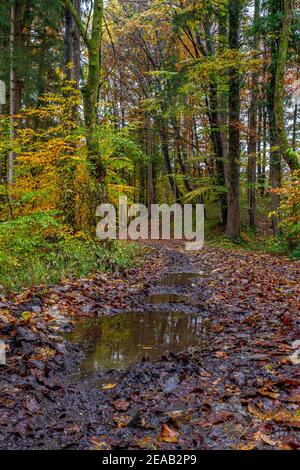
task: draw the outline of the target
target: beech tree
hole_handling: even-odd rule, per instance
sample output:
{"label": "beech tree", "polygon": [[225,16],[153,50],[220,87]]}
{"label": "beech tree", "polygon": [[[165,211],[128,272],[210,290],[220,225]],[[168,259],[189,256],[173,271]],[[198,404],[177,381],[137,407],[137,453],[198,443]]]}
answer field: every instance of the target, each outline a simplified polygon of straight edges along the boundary
{"label": "beech tree", "polygon": [[[233,241],[242,241],[246,230],[261,231],[262,215],[266,220],[270,212],[270,223],[276,236],[280,234],[282,211],[278,210],[284,197],[280,187],[288,187],[299,169],[298,150],[299,142],[298,105],[291,106],[294,80],[299,80],[299,21],[292,0],[241,1],[161,0],[96,0],[92,2],[87,0],[2,0],[0,7],[0,79],[6,81],[8,106],[3,106],[3,123],[0,154],[2,190],[0,198],[6,205],[6,215],[22,205],[14,195],[22,179],[18,142],[19,130],[30,128],[38,135],[40,130],[56,125],[56,118],[38,119],[38,113],[27,113],[22,122],[17,116],[28,109],[43,108],[43,96],[60,96],[61,88],[68,93],[74,92],[73,120],[66,152],[74,154],[70,159],[60,162],[57,169],[64,184],[64,205],[60,200],[59,209],[69,214],[68,221],[73,230],[86,226],[93,230],[95,220],[86,216],[88,205],[93,215],[96,204],[105,200],[115,202],[123,192],[134,202],[205,203],[208,229],[224,233]],[[38,164],[34,170],[30,167],[33,177],[42,170]]]}
{"label": "beech tree", "polygon": [[97,138],[95,134],[97,119],[97,105],[100,81],[101,61],[102,27],[104,8],[103,0],[95,0],[93,4],[93,10],[91,13],[91,24],[84,24],[81,18],[80,13],[74,4],[71,0],[62,0],[64,4],[71,14],[77,26],[88,53],[88,70],[86,82],[81,90],[82,92],[84,108],[84,118],[86,129],[86,133],[89,161],[91,164],[91,173],[98,185],[99,195],[99,200],[106,200],[106,195],[105,180],[106,170],[101,157]]}
{"label": "beech tree", "polygon": [[[12,0],[10,7],[10,117],[10,126],[11,140],[13,141],[15,134],[15,121],[14,116],[18,114],[21,108],[22,90],[22,82],[20,74],[20,66],[17,62],[20,50],[24,42],[22,41],[23,13],[24,15],[25,1],[23,0]],[[14,177],[14,169],[15,153],[11,150],[9,153],[8,176],[8,180],[9,184],[13,183]]]}
{"label": "beech tree", "polygon": [[[258,101],[259,97],[259,76],[258,71],[254,71],[251,75],[250,107],[249,112],[249,126],[248,149],[248,194],[249,216],[249,226],[254,229],[256,225],[256,196],[257,190],[256,186],[257,178],[257,164],[258,142],[258,117],[259,105]],[[260,0],[255,0],[253,26],[253,50],[257,52],[260,44],[259,35],[260,3]]]}
{"label": "beech tree", "polygon": [[[240,236],[241,225],[240,224],[240,133],[240,73],[238,67],[232,66],[229,71],[228,117],[229,121],[228,150],[228,208],[227,227],[226,229],[228,237],[233,240],[237,240]],[[241,10],[241,5],[240,0],[229,0],[229,33],[228,46],[231,51],[239,51],[239,41]]]}
{"label": "beech tree", "polygon": [[275,77],[274,106],[276,133],[276,140],[282,157],[288,165],[291,171],[299,170],[299,163],[298,158],[287,139],[285,124],[285,118],[284,95],[285,97],[284,85],[285,65],[286,65],[289,42],[291,30],[292,16],[292,0],[285,0],[282,12],[283,16],[281,29],[279,33]]}

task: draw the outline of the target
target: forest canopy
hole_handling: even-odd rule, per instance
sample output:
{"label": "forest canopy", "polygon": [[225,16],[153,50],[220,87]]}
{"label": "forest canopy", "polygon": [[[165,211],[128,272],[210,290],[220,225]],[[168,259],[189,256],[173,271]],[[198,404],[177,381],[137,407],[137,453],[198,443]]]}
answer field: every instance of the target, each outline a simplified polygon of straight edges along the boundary
{"label": "forest canopy", "polygon": [[[6,99],[1,106],[0,137],[0,258],[10,260],[0,273],[9,282],[10,272],[20,265],[22,254],[27,253],[35,259],[36,249],[46,258],[45,265],[61,256],[68,260],[74,244],[84,249],[90,244],[101,250],[94,240],[96,222],[95,211],[100,202],[118,203],[119,195],[126,195],[130,201],[150,205],[154,203],[205,203],[207,240],[222,240],[300,256],[299,153],[299,96],[300,10],[298,1],[284,0],[142,0],[50,0],[2,0],[0,7],[0,78],[6,86]],[[97,257],[86,269],[93,268],[99,261]],[[12,233],[17,243],[11,248]]]}

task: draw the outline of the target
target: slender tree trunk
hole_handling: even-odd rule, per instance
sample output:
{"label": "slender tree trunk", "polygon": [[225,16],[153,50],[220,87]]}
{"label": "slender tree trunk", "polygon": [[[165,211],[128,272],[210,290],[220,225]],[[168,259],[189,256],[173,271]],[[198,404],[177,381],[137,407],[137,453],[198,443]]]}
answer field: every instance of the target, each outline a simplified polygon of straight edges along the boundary
{"label": "slender tree trunk", "polygon": [[261,103],[259,103],[258,106],[258,115],[257,134],[258,138],[257,143],[257,178],[259,190],[259,192],[261,191],[261,187],[262,167],[262,121],[263,111]]}
{"label": "slender tree trunk", "polygon": [[[65,22],[64,45],[64,70],[65,74],[69,80],[73,80],[77,89],[79,89],[80,75],[80,71],[81,67],[80,62],[80,33],[71,13],[69,9],[66,6],[65,13]],[[72,0],[72,3],[76,12],[80,17],[80,6],[81,0]]]}
{"label": "slender tree trunk", "polygon": [[[231,240],[237,240],[240,236],[240,146],[240,79],[238,67],[232,66],[229,71],[229,98],[228,102],[229,118],[229,137],[228,160],[228,198],[227,235]],[[229,0],[229,48],[234,51],[239,51],[239,34],[241,10],[240,0]]]}
{"label": "slender tree trunk", "polygon": [[174,140],[175,148],[173,152],[177,154],[177,158],[180,168],[180,169],[184,178],[184,184],[187,191],[190,192],[193,190],[191,183],[190,174],[185,153],[183,147],[185,142],[182,142],[182,138],[180,130],[180,123],[181,125],[180,118],[177,122],[175,118],[172,120],[172,124],[174,132]]}
{"label": "slender tree trunk", "polygon": [[222,122],[218,109],[219,103],[216,83],[211,83],[210,88],[210,105],[209,116],[211,132],[211,136],[215,155],[216,167],[216,181],[220,191],[223,187],[224,191],[219,192],[219,209],[220,225],[225,227],[227,219],[227,196],[225,191],[226,187],[225,168],[225,153],[223,137],[221,128]]}
{"label": "slender tree trunk", "polygon": [[288,165],[291,171],[293,171],[299,168],[299,163],[297,155],[293,150],[290,145],[287,138],[285,126],[284,100],[285,92],[285,86],[284,82],[285,70],[291,27],[292,17],[292,0],[284,0],[284,13],[280,36],[275,76],[274,107],[276,131],[277,144],[280,150],[281,155]]}
{"label": "slender tree trunk", "polygon": [[68,8],[66,8],[65,15],[65,22],[64,43],[64,72],[68,80],[71,80],[72,54],[72,36],[71,38],[73,19],[71,13]]}
{"label": "slender tree trunk", "polygon": [[[251,76],[250,110],[249,111],[249,126],[248,149],[248,222],[250,227],[254,229],[256,225],[256,169],[257,157],[258,135],[257,123],[258,107],[257,103],[258,99],[258,72],[253,72]],[[255,0],[254,23],[253,21],[254,29],[253,49],[257,52],[259,45],[259,38],[257,29],[260,16],[260,0]]]}
{"label": "slender tree trunk", "polygon": [[101,48],[103,9],[103,0],[96,0],[94,3],[94,9],[92,35],[89,41],[88,50],[88,72],[87,83],[82,89],[84,105],[84,114],[85,124],[87,131],[87,143],[90,163],[92,163],[94,176],[97,182],[103,187],[106,174],[104,166],[100,156],[98,140],[94,133],[96,127],[97,115],[96,109],[100,79]]}
{"label": "slender tree trunk", "polygon": [[153,167],[153,133],[151,128],[151,124],[150,117],[147,115],[145,119],[146,124],[146,128],[145,133],[146,143],[145,148],[146,146],[147,164],[147,204],[149,212],[149,217],[151,217],[151,205],[156,203],[155,202],[154,180]]}
{"label": "slender tree trunk", "polygon": [[297,134],[298,116],[298,104],[296,103],[294,107],[293,119],[293,123],[292,140],[292,147],[294,151],[295,153],[297,149],[296,147],[297,141],[296,143]]}
{"label": "slender tree trunk", "polygon": [[[72,79],[75,83],[76,88],[79,89],[80,84],[81,64],[80,60],[81,56],[81,46],[80,33],[78,27],[73,19],[72,26],[72,60],[73,64],[72,73]],[[73,0],[74,7],[80,17],[81,0]]]}
{"label": "slender tree trunk", "polygon": [[151,204],[155,204],[154,191],[153,169],[153,163],[151,157],[151,155],[148,155],[147,175],[147,187],[148,185],[147,196],[148,194],[147,200],[149,212],[149,215],[151,215]]}
{"label": "slender tree trunk", "polygon": [[166,170],[167,172],[171,190],[174,190],[174,195],[177,203],[182,195],[177,185],[176,179],[175,168],[173,172],[170,156],[169,147],[169,139],[168,124],[164,118],[160,118],[159,121],[159,132],[161,143],[161,148]]}
{"label": "slender tree trunk", "polygon": [[[276,89],[278,94],[278,85],[277,81],[279,77],[278,72],[279,45],[282,32],[277,23],[272,34],[276,34],[279,38],[279,42],[272,39],[270,42],[270,48],[271,60],[269,68],[269,78],[268,82],[267,95],[269,122],[270,163],[270,172],[269,176],[271,189],[276,190],[281,187],[281,179],[282,153],[279,144],[276,111],[277,107],[277,114],[279,109],[275,102]],[[280,195],[276,192],[272,190],[271,195],[272,227],[274,236],[279,235],[278,217],[276,213],[280,203]],[[281,0],[269,0],[270,9],[269,13],[274,22],[281,10],[282,4]]]}
{"label": "slender tree trunk", "polygon": [[[210,79],[209,91],[208,110],[208,117],[210,124],[210,132],[215,156],[216,182],[220,190],[218,198],[219,206],[219,213],[220,225],[225,228],[227,219],[227,196],[225,191],[226,187],[225,164],[225,153],[224,130],[222,129],[223,121],[220,109],[223,103],[218,91],[218,76],[212,71]],[[206,42],[206,47],[209,55],[213,57],[215,52],[212,39],[211,28],[209,24],[209,18],[206,18],[204,25]],[[219,36],[220,34],[219,47],[220,51],[224,48],[223,40],[223,36],[226,35],[226,22],[222,16],[219,21]]]}
{"label": "slender tree trunk", "polygon": [[95,197],[99,200],[93,202],[101,202],[105,201],[107,196],[105,183],[106,175],[106,169],[100,154],[100,150],[98,142],[98,138],[95,133],[97,122],[97,105],[100,82],[101,60],[102,32],[102,28],[104,9],[104,0],[94,0],[93,5],[93,16],[90,36],[86,27],[81,20],[80,15],[80,11],[76,9],[71,0],[62,0],[71,13],[79,31],[81,37],[87,46],[88,54],[87,79],[85,84],[82,88],[82,92],[84,109],[84,118],[89,162],[91,175],[96,183],[97,187]]}
{"label": "slender tree trunk", "polygon": [[[10,69],[10,134],[11,146],[15,138],[15,127],[16,123],[15,119],[15,115],[19,114],[21,107],[22,83],[19,76],[18,65],[16,62],[16,58],[21,48],[22,39],[21,22],[22,14],[24,5],[23,4],[23,0],[11,0],[10,21],[10,62],[11,60]],[[11,149],[8,160],[8,183],[12,184],[14,180],[15,152]]]}
{"label": "slender tree trunk", "polygon": [[261,195],[265,197],[266,191],[266,176],[267,156],[267,142],[268,138],[267,131],[267,122],[268,118],[267,113],[267,109],[264,105],[262,118],[263,120],[263,137],[262,154],[262,158],[261,179]]}

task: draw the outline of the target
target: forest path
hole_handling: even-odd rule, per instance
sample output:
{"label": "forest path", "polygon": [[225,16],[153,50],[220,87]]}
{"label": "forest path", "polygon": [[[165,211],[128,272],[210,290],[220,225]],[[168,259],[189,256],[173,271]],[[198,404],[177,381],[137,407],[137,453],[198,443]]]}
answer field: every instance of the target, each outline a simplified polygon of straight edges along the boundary
{"label": "forest path", "polygon": [[[300,386],[299,366],[289,358],[294,353],[293,344],[299,337],[299,263],[263,254],[207,247],[200,252],[185,252],[181,243],[167,242],[156,244],[143,269],[135,269],[113,278],[97,275],[89,279],[69,281],[49,292],[41,308],[41,316],[37,313],[35,319],[19,320],[6,333],[10,335],[11,353],[6,370],[1,370],[1,447],[14,449],[27,448],[73,449],[84,448],[109,449],[113,448],[182,449],[277,448],[284,449],[300,447],[300,420],[299,416]],[[44,315],[52,315],[51,329],[64,326],[66,312],[74,317],[93,314],[98,309],[108,321],[103,335],[104,324],[99,325],[103,340],[95,346],[90,330],[84,330],[84,342],[92,340],[92,365],[100,360],[101,366],[82,370],[83,357],[76,347],[64,341],[57,343],[57,336],[50,338]],[[144,355],[150,357],[158,343],[152,344],[158,319],[162,319],[162,309],[164,321],[159,320],[159,344],[166,343],[166,337],[187,339],[190,344],[146,361],[128,351],[128,334],[135,343],[135,349],[144,348]],[[115,357],[116,349],[108,351],[112,344],[107,338],[116,334],[120,356],[129,356],[128,367],[120,373],[108,368],[103,372],[103,357]],[[125,324],[127,335],[122,335],[126,313],[120,318],[120,310],[135,316],[133,322]],[[181,296],[173,302],[156,303],[162,295]],[[36,306],[38,296],[27,302],[27,311]],[[137,323],[136,313],[145,315],[146,325]],[[73,374],[80,366],[82,375]],[[146,334],[140,344],[141,332]],[[52,358],[50,348],[56,351]],[[187,273],[194,273],[189,280]],[[115,317],[117,324],[110,323]]]}

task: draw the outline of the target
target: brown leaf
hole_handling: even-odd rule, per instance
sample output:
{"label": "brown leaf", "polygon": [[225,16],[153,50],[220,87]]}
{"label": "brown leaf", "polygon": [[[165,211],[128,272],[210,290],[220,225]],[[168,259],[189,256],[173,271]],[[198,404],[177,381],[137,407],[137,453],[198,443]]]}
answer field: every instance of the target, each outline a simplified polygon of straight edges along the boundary
{"label": "brown leaf", "polygon": [[278,392],[273,392],[264,388],[262,388],[258,389],[258,391],[261,395],[271,397],[269,398],[278,399],[280,397],[280,393]]}
{"label": "brown leaf", "polygon": [[287,397],[283,399],[284,401],[292,403],[300,403],[300,393],[299,393],[295,395],[290,396],[292,397]]}
{"label": "brown leaf", "polygon": [[213,425],[222,423],[231,419],[235,416],[234,415],[232,412],[228,411],[219,411],[221,412],[217,412],[215,416],[214,415],[210,421],[211,424]]}
{"label": "brown leaf", "polygon": [[238,450],[245,451],[253,450],[256,449],[256,444],[252,442],[251,442],[249,443],[248,443],[238,447]]}
{"label": "brown leaf", "polygon": [[76,424],[71,424],[67,425],[67,426],[64,431],[65,435],[68,434],[74,434],[80,432],[80,426]]}
{"label": "brown leaf", "polygon": [[221,351],[219,351],[215,353],[215,356],[219,358],[227,358],[228,356],[225,352]]}
{"label": "brown leaf", "polygon": [[259,431],[254,434],[255,441],[256,440],[260,440],[265,443],[271,446],[276,446],[277,442],[273,440],[272,440],[270,436]]}
{"label": "brown leaf", "polygon": [[163,442],[176,443],[178,440],[178,436],[181,434],[175,430],[171,428],[166,424],[163,424],[162,427],[161,435],[160,436],[160,440],[165,441]]}
{"label": "brown leaf", "polygon": [[111,403],[117,411],[127,411],[129,409],[130,405],[130,403],[125,401],[115,401]]}
{"label": "brown leaf", "polygon": [[105,450],[111,450],[111,447],[107,442],[100,438],[95,437],[91,437],[89,440],[92,446],[92,450],[102,451]]}
{"label": "brown leaf", "polygon": [[119,429],[120,428],[127,427],[127,426],[130,422],[132,419],[132,417],[127,415],[119,415],[115,414],[113,419]]}
{"label": "brown leaf", "polygon": [[152,448],[154,448],[154,439],[150,437],[146,437],[137,441],[136,444],[139,448],[148,450]]}
{"label": "brown leaf", "polygon": [[270,421],[274,421],[281,424],[285,424],[293,427],[300,428],[300,417],[297,412],[293,413],[284,409],[279,409],[274,411],[272,410],[264,413],[258,410],[253,404],[249,403],[248,406],[248,411],[256,417],[262,420]]}

